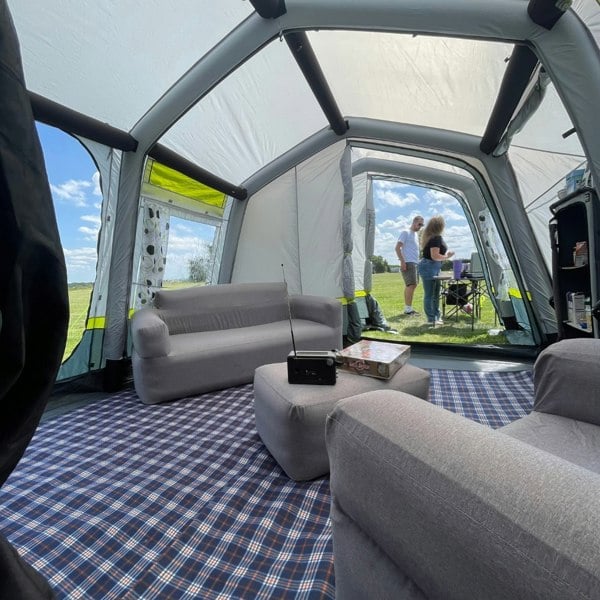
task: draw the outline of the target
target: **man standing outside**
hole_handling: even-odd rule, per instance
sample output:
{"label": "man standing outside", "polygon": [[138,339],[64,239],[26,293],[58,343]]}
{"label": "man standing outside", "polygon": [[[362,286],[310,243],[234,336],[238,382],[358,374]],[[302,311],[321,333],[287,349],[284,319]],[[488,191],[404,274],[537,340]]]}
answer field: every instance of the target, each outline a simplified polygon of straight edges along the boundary
{"label": "man standing outside", "polygon": [[412,307],[413,296],[419,281],[418,271],[418,267],[420,251],[418,233],[424,225],[424,218],[419,215],[414,217],[410,228],[401,232],[395,248],[397,256],[400,261],[400,269],[405,285],[404,296],[405,304],[404,315],[416,315],[420,314]]}

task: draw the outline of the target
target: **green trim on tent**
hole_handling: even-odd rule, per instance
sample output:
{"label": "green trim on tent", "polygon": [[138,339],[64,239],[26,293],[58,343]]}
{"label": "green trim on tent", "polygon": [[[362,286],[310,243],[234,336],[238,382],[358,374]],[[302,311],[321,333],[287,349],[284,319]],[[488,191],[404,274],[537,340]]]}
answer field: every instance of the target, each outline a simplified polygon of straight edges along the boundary
{"label": "green trim on tent", "polygon": [[190,209],[195,212],[201,212],[222,218],[227,198],[226,195],[152,159],[148,159],[145,170],[142,194],[171,203],[179,207]]}
{"label": "green trim on tent", "polygon": [[101,317],[95,316],[97,317],[89,317],[87,320],[85,330],[97,329],[105,329],[106,321],[106,316],[99,316]]}
{"label": "green trim on tent", "polygon": [[[520,290],[516,288],[509,288],[508,292],[509,296],[510,297],[520,299],[524,298]],[[531,301],[531,293],[527,290],[526,295],[526,296],[529,301]]]}
{"label": "green trim on tent", "polygon": [[357,290],[355,293],[354,298],[347,298],[342,296],[336,298],[342,303],[340,304],[345,305],[355,301],[356,298],[362,297],[366,297],[369,293],[364,290]]}

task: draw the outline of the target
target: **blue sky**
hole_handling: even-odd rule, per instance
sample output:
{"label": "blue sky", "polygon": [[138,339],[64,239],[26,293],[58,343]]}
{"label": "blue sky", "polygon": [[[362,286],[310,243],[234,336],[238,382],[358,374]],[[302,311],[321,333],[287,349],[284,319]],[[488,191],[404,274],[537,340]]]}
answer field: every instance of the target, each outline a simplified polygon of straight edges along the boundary
{"label": "blue sky", "polygon": [[[92,282],[95,278],[97,254],[97,239],[100,226],[101,197],[98,171],[90,155],[76,139],[54,128],[38,123],[38,132],[41,140],[66,262],[69,282]],[[473,239],[462,209],[456,199],[442,192],[390,181],[374,181],[374,202],[377,221],[375,245],[375,254],[383,256],[391,264],[397,263],[394,249],[399,233],[410,225],[414,216],[420,214],[427,219],[436,214],[442,214],[446,221],[445,239],[450,249],[454,250],[459,258],[468,258],[474,249]],[[205,251],[206,245],[212,242],[214,227],[172,218],[169,240],[169,253],[165,279],[185,279],[188,275],[188,260]]]}
{"label": "blue sky", "polygon": [[[90,155],[78,141],[60,130],[38,123],[37,127],[41,141],[66,263],[69,283],[94,281],[97,258],[97,241],[100,225],[101,198],[98,170]],[[212,242],[214,227],[172,217],[169,240],[169,257],[166,270],[166,279],[186,279],[188,275],[188,260],[206,251],[206,245]]]}

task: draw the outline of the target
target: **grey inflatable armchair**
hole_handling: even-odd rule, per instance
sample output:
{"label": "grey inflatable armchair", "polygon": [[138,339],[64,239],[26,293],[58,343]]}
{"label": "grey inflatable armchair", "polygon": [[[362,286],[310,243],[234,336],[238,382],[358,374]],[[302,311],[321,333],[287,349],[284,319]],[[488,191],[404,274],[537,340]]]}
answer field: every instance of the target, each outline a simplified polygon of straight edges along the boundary
{"label": "grey inflatable armchair", "polygon": [[[264,364],[284,361],[292,348],[285,283],[251,283],[245,284],[225,284],[156,292],[154,308],[144,308],[133,314],[131,325],[133,348],[132,360],[135,389],[143,403],[152,404],[251,382],[256,368]],[[307,295],[291,295],[290,303],[297,350],[329,350],[342,347],[342,313],[340,301],[332,298]]]}
{"label": "grey inflatable armchair", "polygon": [[600,598],[600,393],[600,340],[576,340],[558,342],[541,353],[535,365],[535,405],[532,414],[496,431],[401,392],[377,391],[352,397],[338,403],[328,420],[326,433],[331,470],[333,545],[337,598],[418,598],[553,599]]}

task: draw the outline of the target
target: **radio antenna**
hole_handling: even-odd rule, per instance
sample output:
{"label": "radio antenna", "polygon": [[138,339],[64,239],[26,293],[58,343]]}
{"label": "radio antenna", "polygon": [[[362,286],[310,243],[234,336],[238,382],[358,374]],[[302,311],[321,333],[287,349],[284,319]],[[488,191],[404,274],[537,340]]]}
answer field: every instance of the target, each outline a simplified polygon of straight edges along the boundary
{"label": "radio antenna", "polygon": [[288,311],[292,343],[295,358],[297,355],[294,335],[292,321],[291,309],[289,296],[287,283],[285,275],[284,264],[281,264],[283,276],[283,281],[285,285],[286,291],[286,296]]}

